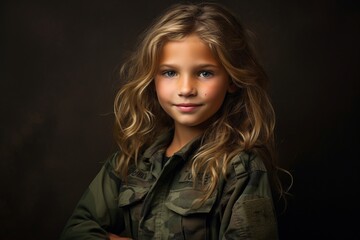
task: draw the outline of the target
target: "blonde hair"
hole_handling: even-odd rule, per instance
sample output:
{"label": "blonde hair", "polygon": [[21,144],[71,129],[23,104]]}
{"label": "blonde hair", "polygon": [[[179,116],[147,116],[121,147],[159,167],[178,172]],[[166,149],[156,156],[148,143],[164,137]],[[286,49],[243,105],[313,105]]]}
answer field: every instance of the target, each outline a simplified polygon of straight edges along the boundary
{"label": "blonde hair", "polygon": [[168,41],[181,39],[191,34],[195,34],[209,46],[214,55],[224,67],[237,89],[234,93],[228,93],[220,110],[214,117],[213,121],[204,133],[201,146],[193,158],[192,171],[193,179],[196,179],[197,173],[203,172],[203,182],[206,176],[210,176],[211,182],[205,186],[203,201],[210,197],[216,188],[221,174],[225,176],[227,167],[231,159],[242,151],[253,152],[261,156],[269,172],[273,185],[281,192],[281,186],[275,173],[277,168],[274,159],[274,130],[275,120],[274,111],[267,92],[267,77],[263,69],[257,61],[249,43],[246,32],[235,16],[222,6],[214,3],[201,3],[197,4],[177,4],[171,7],[150,26],[143,36],[135,51],[123,65],[120,71],[121,78],[125,83],[116,96],[114,105],[115,117],[115,136],[121,151],[118,161],[117,169],[125,177],[130,163],[137,163],[139,153],[152,142],[155,137],[164,131],[169,131],[173,126],[173,122],[162,109],[157,100],[153,80],[156,73],[159,56],[163,45]]}

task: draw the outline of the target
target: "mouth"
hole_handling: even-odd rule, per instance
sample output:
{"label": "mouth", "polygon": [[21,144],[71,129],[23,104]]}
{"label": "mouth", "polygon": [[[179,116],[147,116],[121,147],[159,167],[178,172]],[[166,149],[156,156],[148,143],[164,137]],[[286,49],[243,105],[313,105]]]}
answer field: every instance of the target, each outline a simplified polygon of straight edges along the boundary
{"label": "mouth", "polygon": [[192,112],[196,110],[197,109],[202,106],[202,104],[186,103],[181,103],[179,104],[175,104],[175,106],[179,111],[184,112]]}

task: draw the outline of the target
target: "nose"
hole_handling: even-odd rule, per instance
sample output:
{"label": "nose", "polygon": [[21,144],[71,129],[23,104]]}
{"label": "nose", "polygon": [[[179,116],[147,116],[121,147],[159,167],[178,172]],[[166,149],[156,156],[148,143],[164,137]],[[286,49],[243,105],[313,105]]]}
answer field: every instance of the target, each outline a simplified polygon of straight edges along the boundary
{"label": "nose", "polygon": [[182,76],[184,77],[180,77],[178,83],[178,95],[182,97],[187,97],[196,96],[197,94],[196,83],[192,76]]}

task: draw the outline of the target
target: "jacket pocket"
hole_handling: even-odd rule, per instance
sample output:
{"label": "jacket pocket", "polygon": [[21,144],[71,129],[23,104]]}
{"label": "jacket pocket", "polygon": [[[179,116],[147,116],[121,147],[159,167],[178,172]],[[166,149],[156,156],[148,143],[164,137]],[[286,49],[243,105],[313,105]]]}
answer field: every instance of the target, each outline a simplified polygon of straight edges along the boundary
{"label": "jacket pocket", "polygon": [[195,200],[199,199],[203,194],[203,192],[192,188],[185,188],[187,189],[174,190],[170,191],[169,195],[165,204],[167,208],[173,212],[174,218],[178,219],[176,222],[180,223],[181,225],[179,230],[184,239],[207,239],[208,234],[209,236],[208,222],[211,217],[211,211],[214,205],[216,197],[216,193],[213,194],[213,196],[206,200],[201,206],[196,206],[199,204],[194,204]]}
{"label": "jacket pocket", "polygon": [[122,209],[125,223],[125,231],[120,234],[125,237],[134,238],[132,239],[137,239],[137,234],[138,226],[141,216],[141,211],[143,204],[143,200],[148,192],[149,188],[137,186],[127,185],[122,185],[119,190],[118,207]]}

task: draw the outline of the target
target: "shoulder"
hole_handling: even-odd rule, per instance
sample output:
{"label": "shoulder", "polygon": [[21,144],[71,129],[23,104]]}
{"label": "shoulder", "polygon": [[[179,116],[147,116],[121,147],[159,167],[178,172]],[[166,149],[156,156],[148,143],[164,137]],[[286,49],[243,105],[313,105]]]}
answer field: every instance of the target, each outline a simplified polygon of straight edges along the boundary
{"label": "shoulder", "polygon": [[241,176],[250,174],[254,172],[267,172],[265,165],[262,158],[255,153],[251,152],[241,152],[232,159],[228,167],[228,171],[230,175],[234,175],[233,174],[237,177],[241,177]]}
{"label": "shoulder", "polygon": [[247,152],[240,153],[232,159],[228,166],[225,181],[226,182],[224,191],[240,191],[241,195],[245,194],[245,195],[249,196],[251,195],[259,197],[271,197],[271,192],[269,179],[267,170],[264,163],[262,158],[256,154]]}
{"label": "shoulder", "polygon": [[117,166],[118,162],[118,159],[120,152],[118,151],[111,153],[107,158],[103,166],[103,167],[108,174],[112,177],[120,178],[120,177],[119,173],[115,170]]}

